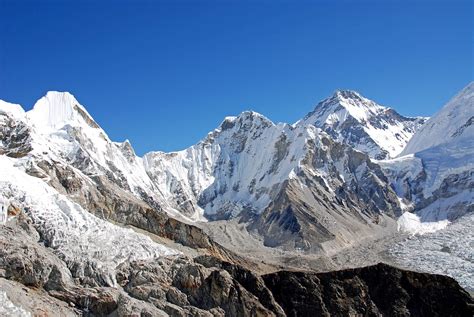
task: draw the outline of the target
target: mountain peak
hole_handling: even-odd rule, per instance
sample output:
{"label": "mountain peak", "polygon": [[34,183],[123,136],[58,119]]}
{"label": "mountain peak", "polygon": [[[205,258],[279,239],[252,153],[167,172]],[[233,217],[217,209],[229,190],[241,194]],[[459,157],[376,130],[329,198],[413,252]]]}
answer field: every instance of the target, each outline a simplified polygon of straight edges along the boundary
{"label": "mountain peak", "polygon": [[366,98],[357,92],[352,90],[338,90],[330,97],[325,99],[316,105],[315,109],[304,118],[304,121],[311,120],[316,122],[316,126],[323,124],[329,120],[332,122],[337,116],[338,121],[345,121],[348,116],[351,116],[359,122],[365,122],[373,116],[388,108],[379,105],[373,101]]}
{"label": "mountain peak", "polygon": [[242,118],[244,119],[249,118],[257,118],[269,120],[263,115],[255,111],[251,110],[248,110],[244,111],[237,116],[237,118]]}
{"label": "mountain peak", "polygon": [[364,97],[356,91],[348,90],[337,90],[332,96],[320,102],[312,112],[308,113],[301,122],[303,124],[311,124],[325,131],[339,141],[344,142],[376,159],[383,159],[389,157],[394,157],[401,152],[410,138],[422,123],[420,120],[414,120],[411,118],[405,118],[392,109],[382,106],[371,100]]}
{"label": "mountain peak", "polygon": [[59,129],[67,124],[76,125],[83,123],[93,128],[100,128],[91,116],[72,94],[68,92],[48,91],[46,95],[39,99],[34,106],[27,114],[29,118],[36,127],[44,127],[52,129]]}
{"label": "mountain peak", "polygon": [[241,127],[246,126],[247,128],[251,125],[261,125],[268,126],[273,125],[272,121],[261,114],[254,111],[248,110],[244,111],[237,116],[230,116],[225,118],[221,124],[220,127],[221,130],[227,130],[233,127],[237,124]]}
{"label": "mountain peak", "polygon": [[360,100],[365,99],[356,91],[352,90],[338,89],[340,90],[336,90],[332,97],[332,99],[336,99],[343,100],[351,99]]}

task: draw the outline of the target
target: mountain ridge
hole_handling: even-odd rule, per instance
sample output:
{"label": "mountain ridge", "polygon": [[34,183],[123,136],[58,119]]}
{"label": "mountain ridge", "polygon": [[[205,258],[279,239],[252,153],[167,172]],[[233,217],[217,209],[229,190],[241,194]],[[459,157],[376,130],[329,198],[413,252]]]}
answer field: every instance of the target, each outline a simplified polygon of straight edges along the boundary
{"label": "mountain ridge", "polygon": [[[101,127],[97,124],[84,106],[80,104],[76,97],[68,91],[58,91],[52,90],[46,92],[46,94],[36,101],[32,109],[25,111],[22,106],[0,99],[2,103],[21,107],[22,112],[26,114],[30,112],[30,117],[34,114],[45,115],[39,110],[33,111],[36,105],[39,108],[48,108],[42,105],[45,104],[55,107],[62,104],[63,108],[63,115],[72,115],[75,111],[82,115],[80,117],[87,117],[86,121],[92,121],[90,124],[97,128]],[[245,110],[238,114],[239,115],[225,117],[215,130],[210,130],[209,134],[220,128],[224,122],[238,118],[247,114],[252,114],[261,117],[275,125],[284,124],[294,126],[301,122],[317,109],[318,106],[328,100],[334,99],[339,96],[351,96],[355,99],[361,99],[368,100],[375,105],[375,109],[379,108],[390,111],[395,111],[392,108],[381,106],[363,96],[355,90],[345,89],[338,89],[333,94],[316,105],[315,109],[296,122],[292,124],[284,122],[274,122],[263,114],[253,110]],[[171,151],[159,151],[152,150],[143,154],[140,158],[144,156],[148,153],[154,152],[173,153],[183,151],[190,147],[179,150]],[[66,118],[62,117],[63,120],[59,120],[57,123],[58,126],[73,118]],[[427,117],[402,117],[410,119],[426,119]],[[46,120],[40,120],[36,119],[37,123],[43,121],[43,125]],[[76,105],[78,109],[74,109]],[[348,100],[345,98],[341,100]],[[320,128],[317,124],[316,127]]]}
{"label": "mountain ridge", "polygon": [[[432,285],[428,299],[440,298],[443,288],[461,303],[470,303],[465,292],[452,279],[404,272],[384,265],[317,275],[312,272],[370,265],[382,261],[418,270],[450,275],[469,288],[472,284],[470,253],[458,246],[456,242],[469,243],[472,224],[472,208],[474,182],[470,154],[474,146],[460,142],[444,143],[409,155],[381,160],[373,156],[381,147],[360,151],[357,146],[368,140],[369,134],[349,134],[371,126],[378,126],[394,138],[390,126],[406,127],[411,121],[352,92],[339,92],[335,102],[326,101],[331,109],[339,107],[340,99],[369,110],[356,119],[345,110],[346,117],[336,115],[338,125],[318,127],[310,123],[274,123],[263,115],[250,111],[224,119],[220,125],[195,145],[178,152],[150,152],[141,157],[136,155],[129,141],[113,142],[75,98],[67,93],[52,92],[38,101],[32,110],[25,112],[20,106],[0,101],[0,203],[8,218],[0,231],[0,285],[5,285],[9,299],[23,298],[20,306],[32,309],[24,300],[24,285],[31,285],[45,292],[42,298],[30,295],[37,303],[49,299],[48,309],[72,310],[71,316],[86,311],[93,314],[139,312],[155,315],[240,316],[254,313],[281,316],[309,308],[297,305],[299,296],[332,299],[315,305],[328,312],[340,309],[340,301],[347,302],[346,311],[359,311],[351,302],[354,288],[371,295],[357,298],[357,303],[364,302],[374,313],[387,309],[378,286],[380,276],[390,276],[390,285],[397,284],[394,295],[406,301],[389,309],[410,309],[409,299],[420,300],[417,296],[401,296],[398,289],[419,292],[419,277]],[[457,119],[454,138],[464,139],[471,126]],[[278,288],[280,280],[302,291],[284,298]],[[332,280],[330,289],[317,283],[324,279]],[[416,281],[409,285],[400,279],[400,274]],[[339,288],[336,304],[332,287]],[[453,224],[431,236],[428,232],[445,227]],[[461,110],[471,105],[462,101]],[[302,272],[286,272],[281,269],[298,270]],[[449,270],[453,263],[461,268]],[[0,303],[6,297],[0,291]],[[27,269],[17,271],[18,264]],[[35,255],[40,261],[29,261]]]}

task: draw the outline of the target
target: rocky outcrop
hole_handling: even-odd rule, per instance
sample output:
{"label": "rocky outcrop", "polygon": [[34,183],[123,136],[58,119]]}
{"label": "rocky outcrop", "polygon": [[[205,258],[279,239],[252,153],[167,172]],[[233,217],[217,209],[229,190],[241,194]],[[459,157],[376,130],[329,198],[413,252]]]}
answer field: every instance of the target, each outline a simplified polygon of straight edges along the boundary
{"label": "rocky outcrop", "polygon": [[448,277],[401,270],[384,264],[369,267],[324,273],[291,272],[283,271],[263,276],[264,281],[288,316],[353,316],[358,315],[375,316],[472,316],[474,312],[474,302],[470,295],[459,286],[457,282]]}
{"label": "rocky outcrop", "polygon": [[0,110],[0,155],[3,154],[12,157],[16,158],[23,157],[29,153],[32,149],[31,142],[30,127],[22,121],[14,118],[9,114]]}
{"label": "rocky outcrop", "polygon": [[[405,271],[382,264],[370,267],[325,273],[298,272],[282,271],[261,276],[249,269],[211,256],[199,256],[193,259],[186,256],[164,256],[150,260],[125,261],[116,268],[116,286],[103,287],[100,280],[95,283],[74,276],[71,270],[73,263],[66,264],[55,253],[54,249],[45,247],[41,242],[41,238],[26,215],[21,213],[0,229],[0,282],[9,300],[28,311],[73,316],[77,315],[90,316],[198,316],[202,317],[221,316],[305,316],[309,315],[334,316],[358,315],[443,316],[472,316],[474,301],[455,281],[448,277]],[[89,279],[100,279],[91,273]]]}
{"label": "rocky outcrop", "polygon": [[33,227],[29,218],[25,214],[20,214],[17,218],[11,221],[5,226],[1,226],[0,245],[0,277],[21,283],[23,285],[50,290],[64,289],[66,286],[71,284],[72,277],[66,265],[50,250],[39,245],[40,236]]}

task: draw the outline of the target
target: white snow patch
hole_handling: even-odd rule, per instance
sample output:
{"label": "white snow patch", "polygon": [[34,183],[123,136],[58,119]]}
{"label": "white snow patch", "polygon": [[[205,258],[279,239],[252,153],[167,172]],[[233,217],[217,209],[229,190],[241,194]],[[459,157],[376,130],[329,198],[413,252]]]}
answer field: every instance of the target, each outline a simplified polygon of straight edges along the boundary
{"label": "white snow patch", "polygon": [[9,114],[16,118],[20,118],[24,117],[25,113],[24,109],[19,105],[0,100],[0,114],[5,113]]}
{"label": "white snow patch", "polygon": [[444,220],[433,222],[422,222],[420,217],[417,215],[409,212],[405,212],[398,218],[397,223],[397,230],[400,231],[409,233],[414,235],[418,234],[420,235],[437,231],[446,228],[450,222],[448,220]]}

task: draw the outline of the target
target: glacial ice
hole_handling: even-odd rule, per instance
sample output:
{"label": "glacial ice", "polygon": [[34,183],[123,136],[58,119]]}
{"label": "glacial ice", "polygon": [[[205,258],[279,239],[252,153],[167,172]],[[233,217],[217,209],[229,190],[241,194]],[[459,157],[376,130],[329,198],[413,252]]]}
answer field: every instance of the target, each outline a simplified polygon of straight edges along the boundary
{"label": "glacial ice", "polygon": [[146,236],[97,218],[39,179],[28,175],[13,164],[14,160],[4,156],[0,156],[0,198],[7,199],[16,203],[31,217],[37,230],[41,232],[46,244],[54,250],[67,264],[82,263],[91,263],[109,285],[115,285],[115,276],[114,271],[117,266],[126,261],[156,258],[162,256],[179,254],[179,252],[154,242]]}
{"label": "glacial ice", "polygon": [[453,277],[465,288],[474,291],[474,214],[471,213],[460,218],[442,230],[424,234],[411,236],[402,241],[395,244],[390,248],[389,252],[398,263],[406,268],[424,272],[447,275]]}

